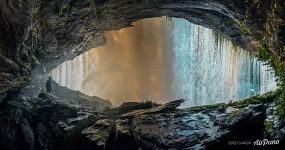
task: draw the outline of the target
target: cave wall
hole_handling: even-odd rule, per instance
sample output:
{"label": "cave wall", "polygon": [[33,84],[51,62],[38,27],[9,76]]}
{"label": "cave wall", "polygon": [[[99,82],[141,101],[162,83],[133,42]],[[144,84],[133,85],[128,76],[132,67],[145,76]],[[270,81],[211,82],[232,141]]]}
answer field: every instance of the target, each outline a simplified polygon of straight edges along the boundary
{"label": "cave wall", "polygon": [[[267,60],[271,59],[270,63],[277,64],[283,62],[284,56],[285,29],[284,20],[285,16],[284,9],[285,2],[281,0],[242,0],[238,1],[230,0],[164,0],[70,0],[34,0],[30,1],[24,0],[13,0],[9,1],[1,1],[0,12],[1,25],[0,36],[0,60],[1,64],[0,71],[1,91],[17,85],[21,85],[26,80],[25,76],[36,75],[48,72],[64,61],[69,60],[90,49],[105,44],[104,31],[115,30],[131,26],[131,23],[139,19],[166,15],[166,16],[183,18],[191,22],[210,28],[223,35],[230,40],[236,45],[254,53],[260,54],[260,58]],[[277,75],[282,74],[277,71]]]}

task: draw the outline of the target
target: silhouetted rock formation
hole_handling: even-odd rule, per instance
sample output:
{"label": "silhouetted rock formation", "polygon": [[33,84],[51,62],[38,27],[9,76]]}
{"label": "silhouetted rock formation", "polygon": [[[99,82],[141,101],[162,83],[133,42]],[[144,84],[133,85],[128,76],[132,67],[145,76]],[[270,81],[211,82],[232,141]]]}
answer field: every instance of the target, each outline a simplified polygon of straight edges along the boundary
{"label": "silhouetted rock formation", "polygon": [[[68,98],[80,99],[84,106],[91,104],[80,97],[80,92],[65,98],[66,95],[50,95],[40,94],[40,98],[36,96],[20,96],[17,90],[14,94],[9,93],[12,87],[22,87],[31,76],[46,73],[63,62],[71,59],[92,48],[105,44],[104,31],[113,30],[130,27],[131,23],[142,18],[154,17],[166,15],[172,17],[184,18],[194,23],[208,27],[223,35],[241,47],[258,54],[265,60],[272,60],[277,74],[284,82],[284,59],[285,27],[284,23],[285,17],[285,4],[283,0],[265,0],[255,1],[241,0],[237,1],[231,0],[174,0],[170,1],[164,0],[110,0],[106,1],[78,0],[74,1],[66,0],[36,0],[32,1],[22,0],[0,0],[0,90],[1,98],[0,115],[0,147],[16,150],[29,149],[111,149],[115,147],[125,149],[127,144],[131,150],[140,147],[146,149],[218,148],[223,148],[227,145],[226,141],[230,139],[237,140],[247,139],[263,138],[261,132],[264,128],[264,122],[267,108],[269,116],[275,116],[274,112],[270,112],[274,106],[256,105],[236,107],[227,114],[225,107],[201,109],[195,111],[175,110],[179,103],[172,103],[145,110],[138,110],[117,116],[122,118],[114,120],[81,105],[76,105],[77,101]],[[284,122],[277,123],[273,120],[274,129],[268,124],[269,137],[284,137]],[[39,94],[42,90],[34,88],[30,85],[26,90]],[[105,101],[101,101],[105,106],[110,104]],[[98,104],[91,106],[97,108]]]}
{"label": "silhouetted rock formation", "polygon": [[163,105],[152,108],[146,109],[140,109],[129,112],[121,115],[121,117],[125,118],[129,118],[130,116],[130,118],[140,115],[147,114],[160,113],[164,113],[173,111],[178,107],[184,102],[186,101],[182,99],[178,100],[175,100],[170,102]]}
{"label": "silhouetted rock formation", "polygon": [[95,96],[90,96],[86,95],[79,91],[74,91],[65,87],[59,85],[55,82],[53,82],[53,88],[52,94],[56,95],[58,98],[69,102],[70,103],[76,104],[84,107],[91,108],[97,111],[101,112],[104,108],[109,107],[107,108],[112,108],[112,105],[110,101],[109,100],[105,100],[99,97]]}
{"label": "silhouetted rock formation", "polygon": [[[38,98],[29,99],[24,97],[20,97],[6,101],[1,105],[0,110],[1,114],[0,121],[0,142],[2,147],[10,149],[60,149],[69,149],[73,150],[82,149],[138,149],[139,147],[143,149],[194,149],[231,148],[227,141],[243,140],[253,142],[258,139],[263,139],[264,121],[267,115],[274,106],[273,103],[263,104],[228,106],[217,108],[210,108],[193,111],[190,109],[176,109],[184,100],[178,100],[156,107],[143,110],[136,110],[116,117],[115,120],[103,114],[98,113],[89,108],[79,107],[65,103],[53,95],[41,93]],[[284,125],[272,130],[273,134],[280,130],[284,130]],[[278,132],[280,136],[284,136],[283,132]],[[269,119],[276,115],[270,114]],[[246,147],[254,146],[252,143]]]}
{"label": "silhouetted rock formation", "polygon": [[125,114],[125,113],[137,110],[140,110],[153,108],[161,105],[159,104],[157,104],[150,101],[146,101],[144,102],[124,102],[123,104],[116,108],[112,109],[112,111],[113,111],[119,115],[121,114]]}
{"label": "silhouetted rock formation", "polygon": [[52,97],[60,100],[60,101],[70,105],[75,105],[73,106],[80,107],[89,108],[93,110],[94,111],[100,112],[107,107],[112,109],[112,105],[109,100],[105,100],[99,97],[95,96],[90,96],[86,95],[79,91],[75,91],[63,86],[61,86],[57,83],[53,81],[52,84],[52,90],[50,94],[45,94],[46,90],[45,85],[45,81],[47,80],[47,76],[42,76],[40,77],[36,77],[28,83],[25,87],[20,90],[21,95],[32,98],[33,97],[37,97],[38,95],[42,98],[47,98],[44,96],[49,96],[47,97],[54,96]]}

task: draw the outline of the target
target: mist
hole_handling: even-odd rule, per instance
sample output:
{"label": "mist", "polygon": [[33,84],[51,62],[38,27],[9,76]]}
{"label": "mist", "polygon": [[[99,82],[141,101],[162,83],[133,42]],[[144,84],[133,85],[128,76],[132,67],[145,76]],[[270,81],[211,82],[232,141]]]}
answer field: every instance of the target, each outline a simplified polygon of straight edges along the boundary
{"label": "mist", "polygon": [[169,19],[165,17],[159,18],[144,19],[133,23],[133,27],[107,32],[105,34],[107,41],[106,45],[92,49],[70,61],[64,63],[52,71],[52,76],[59,84],[75,90],[79,90],[86,94],[97,96],[111,101],[114,106],[118,106],[124,102],[129,102],[134,101],[139,102],[149,100],[158,103],[166,103],[173,100],[182,98],[186,100],[181,107],[187,107],[219,103],[227,103],[231,100],[236,100],[263,93],[276,89],[276,84],[273,71],[265,71],[271,69],[248,52],[240,48],[236,47],[229,41],[207,28],[193,24],[183,19],[175,18]]}

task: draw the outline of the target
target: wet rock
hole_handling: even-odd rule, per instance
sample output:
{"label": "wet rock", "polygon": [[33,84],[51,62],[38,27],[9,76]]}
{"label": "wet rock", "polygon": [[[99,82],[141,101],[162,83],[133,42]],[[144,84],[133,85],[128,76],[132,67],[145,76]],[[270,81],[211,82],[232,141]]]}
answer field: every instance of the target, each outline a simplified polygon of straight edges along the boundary
{"label": "wet rock", "polygon": [[133,122],[134,130],[134,134],[136,139],[140,144],[143,148],[150,149],[171,149],[169,148],[178,149],[189,148],[195,145],[203,139],[208,138],[211,131],[206,129],[210,129],[211,123],[209,116],[203,114],[199,114],[187,115],[187,113],[183,113],[178,116],[172,113],[162,115],[164,114],[158,114],[142,115],[138,117],[134,118]]}
{"label": "wet rock", "polygon": [[113,129],[113,125],[114,123],[107,119],[101,119],[103,120],[98,120],[94,125],[83,130],[82,133],[90,142],[90,143],[94,143],[95,146],[93,147],[99,147],[101,149],[105,149],[106,145],[106,143],[110,137],[111,134]]}
{"label": "wet rock", "polygon": [[265,126],[265,136],[270,139],[278,139],[284,142],[285,140],[285,121],[280,119],[278,113],[277,115],[276,107],[276,103],[274,102],[267,104],[266,114],[266,118],[264,122]]}
{"label": "wet rock", "polygon": [[[256,133],[262,133],[262,131],[255,131],[251,128],[247,127],[251,124],[256,126],[254,127],[262,130],[264,115],[261,111],[255,111],[254,109],[259,106],[251,106],[249,109],[242,108],[236,109],[227,113],[215,110],[215,109],[204,110],[199,112],[177,111],[164,113],[142,114],[136,116],[132,121],[133,134],[136,140],[142,148],[149,149],[201,149],[217,147],[223,147],[220,145],[227,145],[227,140],[236,138],[237,137],[241,139],[244,137],[255,138],[260,136]],[[243,135],[239,135],[241,130]],[[250,134],[254,132],[254,136]]]}
{"label": "wet rock", "polygon": [[[185,100],[178,100],[159,106],[153,108],[129,112],[118,117],[110,118],[108,116],[85,109],[76,106],[61,100],[52,94],[48,94],[42,93],[40,97],[29,97],[25,95],[20,95],[2,104],[0,108],[0,141],[1,146],[9,149],[32,149],[63,150],[68,149],[72,150],[83,149],[89,150],[96,149],[126,149],[126,144],[128,149],[211,149],[215,148],[222,149],[229,149],[227,142],[230,140],[244,140],[263,139],[264,121],[266,118],[275,120],[275,105],[254,104],[246,105],[230,106],[224,105],[216,107],[206,107],[202,109],[197,109],[194,111],[190,109],[175,109]],[[284,123],[279,121],[273,124],[274,129],[272,133],[284,133]]]}
{"label": "wet rock", "polygon": [[116,111],[119,115],[122,114],[133,111],[137,110],[146,109],[148,109],[153,108],[161,105],[154,103],[150,101],[146,101],[144,102],[125,102],[117,108],[112,109],[112,111]]}
{"label": "wet rock", "polygon": [[139,149],[139,147],[136,141],[132,131],[131,120],[125,119],[126,120],[116,119],[114,123],[114,128],[112,133],[108,141],[107,142],[106,149],[110,149],[111,150],[113,149],[122,150],[126,149],[135,150]]}
{"label": "wet rock", "polygon": [[47,130],[46,124],[45,126],[44,124],[40,122],[41,123],[37,123],[35,128],[36,128],[35,130],[37,134],[37,142],[39,146],[38,147],[47,149],[49,149],[47,150],[52,149],[53,140],[53,136],[50,132],[48,128]]}
{"label": "wet rock", "polygon": [[55,82],[53,82],[53,89],[52,94],[56,95],[58,98],[66,101],[66,103],[69,103],[83,107],[92,109],[97,111],[98,112],[102,112],[103,109],[107,107],[112,108],[112,105],[110,101],[108,100],[106,100],[96,96],[89,96],[79,91],[74,91],[67,88],[68,87],[61,86]]}
{"label": "wet rock", "polygon": [[161,106],[158,106],[154,108],[141,110],[136,110],[132,112],[121,115],[122,118],[131,118],[138,115],[147,114],[157,113],[168,112],[173,111],[182,104],[185,100],[181,99],[179,100],[175,100],[165,104]]}
{"label": "wet rock", "polygon": [[65,131],[65,137],[69,139],[75,138],[73,139],[75,139],[80,135],[82,130],[94,124],[101,116],[95,116],[94,114],[88,113],[81,113],[81,114],[77,116],[74,118],[69,118],[64,120],[60,120],[59,123],[60,127]]}
{"label": "wet rock", "polygon": [[230,113],[240,110],[238,109],[233,107],[229,107],[226,109],[226,113]]}
{"label": "wet rock", "polygon": [[131,125],[129,120],[123,120],[119,119],[115,121],[116,125],[116,138],[121,138],[125,136],[127,140],[129,137],[129,140],[132,135],[131,131],[129,130],[131,129],[130,125]]}
{"label": "wet rock", "polygon": [[[194,0],[182,1],[172,1],[158,0],[154,2],[150,0],[138,1],[129,0],[115,1],[105,1],[101,0],[92,2],[84,0],[78,0],[72,3],[68,0],[64,1],[60,1],[60,5],[55,1],[35,0],[34,5],[31,5],[25,0],[21,3],[21,7],[8,7],[5,11],[1,12],[1,16],[14,16],[12,17],[1,17],[0,25],[6,30],[0,30],[0,53],[4,58],[0,60],[4,62],[10,67],[1,67],[1,70],[11,73],[15,76],[18,71],[21,75],[30,74],[33,69],[33,73],[46,73],[65,61],[70,60],[92,48],[100,46],[107,43],[103,33],[107,31],[130,27],[132,22],[136,21],[142,18],[146,18],[162,16],[166,16],[183,18],[197,24],[213,29],[217,32],[222,34],[234,43],[250,51],[255,52],[263,43],[259,40],[263,37],[267,39],[269,47],[273,50],[272,54],[283,55],[275,52],[284,45],[284,28],[283,24],[284,20],[284,4],[281,0],[274,3],[271,1],[259,1],[252,4],[247,1],[231,2],[224,0],[216,0],[198,1]],[[269,31],[274,30],[274,32],[263,35],[264,26]],[[1,7],[6,6],[11,3],[3,1]],[[272,14],[279,17],[268,17]],[[272,10],[273,4],[276,9]],[[14,20],[25,20],[19,22]],[[263,7],[259,7],[261,2]],[[6,28],[6,26],[11,26],[11,28]],[[14,5],[19,4],[15,1]]]}
{"label": "wet rock", "polygon": [[178,107],[184,102],[186,101],[183,99],[178,99],[180,100],[175,100],[165,104],[163,108],[162,106],[161,112],[173,111]]}
{"label": "wet rock", "polygon": [[44,93],[40,93],[38,96],[39,98],[44,99],[54,99],[55,97],[49,94]]}
{"label": "wet rock", "polygon": [[0,96],[0,105],[3,101],[4,103],[4,101],[7,97],[7,93],[3,92],[5,93],[1,93]]}
{"label": "wet rock", "polygon": [[33,129],[27,120],[28,119],[23,119],[22,123],[21,124],[21,129],[25,139],[28,143],[29,147],[30,150],[34,150],[35,145],[34,147],[35,140],[34,133]]}
{"label": "wet rock", "polygon": [[108,106],[111,107],[110,102],[97,97],[93,97],[87,96],[77,91],[73,91],[64,87],[62,87],[54,83],[52,93],[48,93],[40,92],[45,90],[44,85],[45,80],[36,78],[25,87],[20,90],[8,92],[8,93],[0,108],[0,114],[4,117],[0,117],[0,147],[11,149],[48,149],[46,150],[55,149],[79,149],[79,147],[83,147],[85,149],[91,149],[98,148],[98,144],[93,141],[88,140],[82,133],[83,130],[93,125],[98,120],[103,118],[102,114],[98,113],[102,107]]}
{"label": "wet rock", "polygon": [[51,93],[45,93],[46,91],[45,82],[47,81],[48,77],[47,75],[44,76],[36,77],[32,80],[31,80],[27,86],[21,89],[21,95],[23,95],[27,97],[33,97],[38,96],[39,98],[46,99],[56,99],[60,102],[69,105],[73,107],[89,108],[89,110],[97,111],[98,112],[102,112],[103,109],[107,107],[111,109],[112,105],[109,100],[105,100],[99,97],[95,96],[89,96],[79,91],[75,91],[68,88],[60,85],[54,81],[52,83],[52,89]]}
{"label": "wet rock", "polygon": [[[19,71],[19,67],[16,63],[9,59],[5,57],[0,53],[0,63],[2,64],[0,68],[1,75],[4,75],[1,73],[10,73],[14,74],[18,72]],[[6,75],[8,74],[3,74]]]}
{"label": "wet rock", "polygon": [[[40,96],[42,98],[29,98],[20,96],[15,99],[10,100],[1,105],[0,110],[0,145],[5,148],[12,149],[25,149],[29,150],[38,149],[45,149],[49,150],[55,147],[59,149],[64,145],[69,143],[72,145],[72,141],[76,139],[81,139],[81,135],[82,130],[92,125],[101,117],[99,114],[87,112],[82,111],[76,108],[61,102],[55,96],[48,94],[41,93]],[[64,122],[67,126],[63,126]]]}
{"label": "wet rock", "polygon": [[97,142],[92,141],[83,134],[82,135],[82,131],[91,126],[98,120],[103,116],[98,115],[98,116],[91,113],[80,112],[77,117],[68,119],[62,120],[59,121],[59,126],[64,130],[64,134],[61,140],[59,140],[55,146],[57,150],[63,150],[68,149],[72,150],[83,149],[89,150],[96,149],[102,149],[102,148],[101,144],[97,145]]}

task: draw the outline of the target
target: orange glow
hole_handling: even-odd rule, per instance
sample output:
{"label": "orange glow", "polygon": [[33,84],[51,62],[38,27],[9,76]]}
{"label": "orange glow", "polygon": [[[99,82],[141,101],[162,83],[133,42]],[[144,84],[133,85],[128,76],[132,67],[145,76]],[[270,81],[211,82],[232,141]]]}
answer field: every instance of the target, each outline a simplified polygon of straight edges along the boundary
{"label": "orange glow", "polygon": [[95,69],[87,71],[88,73],[82,85],[83,91],[88,94],[102,97],[111,100],[113,105],[117,106],[126,101],[136,101],[153,100],[157,102],[163,103],[171,98],[171,81],[172,76],[171,69],[171,61],[169,56],[171,51],[166,48],[170,48],[169,44],[171,44],[170,35],[168,28],[169,26],[164,18],[156,18],[154,19],[146,19],[133,23],[134,27],[122,29],[118,31],[114,31],[106,32],[107,44],[104,46],[93,49],[84,54],[89,60],[87,61],[95,61]]}

